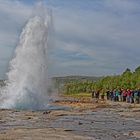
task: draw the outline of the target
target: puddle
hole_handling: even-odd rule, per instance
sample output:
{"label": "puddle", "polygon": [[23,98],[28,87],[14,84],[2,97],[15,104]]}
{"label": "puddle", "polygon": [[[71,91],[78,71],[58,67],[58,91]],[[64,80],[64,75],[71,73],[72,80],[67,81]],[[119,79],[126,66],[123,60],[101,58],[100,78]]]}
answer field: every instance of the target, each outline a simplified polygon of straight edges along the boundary
{"label": "puddle", "polygon": [[48,110],[63,110],[67,111],[71,110],[71,107],[68,107],[60,105],[47,105],[49,106],[45,109]]}

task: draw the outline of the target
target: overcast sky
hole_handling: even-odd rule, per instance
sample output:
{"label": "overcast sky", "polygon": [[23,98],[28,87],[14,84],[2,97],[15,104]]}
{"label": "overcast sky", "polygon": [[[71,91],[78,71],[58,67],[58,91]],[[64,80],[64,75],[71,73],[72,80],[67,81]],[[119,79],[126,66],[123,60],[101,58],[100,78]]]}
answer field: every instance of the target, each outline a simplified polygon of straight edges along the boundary
{"label": "overcast sky", "polygon": [[[53,76],[74,75],[94,75],[92,76],[101,75],[118,74],[124,71],[127,67],[133,70],[140,65],[140,0],[45,0],[47,7],[52,10],[53,18],[53,24],[54,30],[52,47],[49,51],[49,62],[48,66],[49,68],[49,75]],[[15,48],[18,43],[18,38],[23,28],[28,20],[31,16],[33,7],[35,0],[0,0],[0,79],[5,78],[5,74],[8,70],[8,64],[11,58],[13,57]]]}

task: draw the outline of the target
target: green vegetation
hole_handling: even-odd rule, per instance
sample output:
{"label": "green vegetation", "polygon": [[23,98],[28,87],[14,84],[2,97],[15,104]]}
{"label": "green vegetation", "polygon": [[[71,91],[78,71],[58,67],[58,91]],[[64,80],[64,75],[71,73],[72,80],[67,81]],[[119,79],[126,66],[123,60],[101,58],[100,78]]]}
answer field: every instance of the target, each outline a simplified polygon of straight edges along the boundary
{"label": "green vegetation", "polygon": [[131,70],[127,68],[121,75],[109,76],[97,78],[93,80],[92,78],[86,78],[74,79],[74,77],[68,80],[67,77],[63,78],[63,82],[58,78],[56,83],[60,83],[57,85],[59,88],[59,92],[69,95],[71,95],[75,94],[75,95],[83,93],[87,95],[89,95],[85,93],[89,93],[93,90],[97,90],[99,89],[104,91],[109,90],[115,89],[115,88],[119,89],[121,88],[128,89],[126,88],[133,89],[140,88],[140,66],[136,68],[134,72],[131,72]]}
{"label": "green vegetation", "polygon": [[[102,78],[103,77],[98,77],[82,76],[67,76],[65,77],[53,77],[52,80],[54,84],[56,89],[58,89],[58,92],[62,94],[63,92],[63,94],[67,92],[71,94],[71,95],[77,93],[85,93],[89,92],[89,91],[91,87],[88,87],[96,81]],[[70,88],[70,89],[67,88],[71,87]],[[78,89],[77,87],[78,85]]]}
{"label": "green vegetation", "polygon": [[75,93],[67,94],[63,94],[71,97],[91,97],[91,93],[84,92],[86,93]]}

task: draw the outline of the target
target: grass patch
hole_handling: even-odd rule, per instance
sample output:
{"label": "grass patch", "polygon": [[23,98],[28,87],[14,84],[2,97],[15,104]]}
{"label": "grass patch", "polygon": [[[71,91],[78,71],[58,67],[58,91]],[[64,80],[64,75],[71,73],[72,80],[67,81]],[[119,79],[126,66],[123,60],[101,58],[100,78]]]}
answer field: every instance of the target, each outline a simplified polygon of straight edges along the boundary
{"label": "grass patch", "polygon": [[69,94],[64,94],[67,96],[80,97],[91,97],[91,93],[73,93]]}

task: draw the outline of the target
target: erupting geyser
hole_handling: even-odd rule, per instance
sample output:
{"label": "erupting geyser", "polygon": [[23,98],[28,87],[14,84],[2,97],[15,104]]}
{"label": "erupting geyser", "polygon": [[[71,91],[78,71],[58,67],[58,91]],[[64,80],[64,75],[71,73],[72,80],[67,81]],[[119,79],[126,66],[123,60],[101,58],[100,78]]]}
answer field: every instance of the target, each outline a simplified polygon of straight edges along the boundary
{"label": "erupting geyser", "polygon": [[6,83],[6,87],[3,89],[2,94],[0,100],[0,107],[3,108],[12,108],[33,109],[45,109],[48,103],[47,88],[47,57],[46,59],[47,51],[47,42],[50,19],[50,17],[45,6],[42,5],[44,4],[39,3],[35,9],[35,11],[33,15],[29,20],[22,32],[19,39],[19,43],[15,51],[15,56],[12,61],[11,59],[10,66],[10,70],[8,74],[8,79]]}

